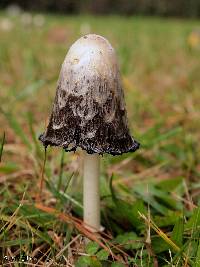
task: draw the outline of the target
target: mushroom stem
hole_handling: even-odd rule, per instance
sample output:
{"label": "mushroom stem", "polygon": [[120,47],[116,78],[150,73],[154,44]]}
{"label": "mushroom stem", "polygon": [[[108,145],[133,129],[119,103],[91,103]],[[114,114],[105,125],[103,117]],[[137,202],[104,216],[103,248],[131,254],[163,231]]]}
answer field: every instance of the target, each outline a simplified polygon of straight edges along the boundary
{"label": "mushroom stem", "polygon": [[84,217],[84,222],[86,226],[90,230],[94,232],[98,232],[100,229],[100,197],[99,182],[100,162],[100,158],[99,154],[88,154],[84,151],[83,173],[83,195]]}

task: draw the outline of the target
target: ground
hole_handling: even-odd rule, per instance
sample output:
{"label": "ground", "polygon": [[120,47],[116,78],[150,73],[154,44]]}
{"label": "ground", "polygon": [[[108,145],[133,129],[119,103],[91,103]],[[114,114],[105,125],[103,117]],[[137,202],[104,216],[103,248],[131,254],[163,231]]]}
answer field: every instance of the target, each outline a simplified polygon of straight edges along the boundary
{"label": "ground", "polygon": [[[200,266],[200,210],[198,206],[200,202],[200,133],[200,110],[199,106],[200,92],[199,88],[200,80],[200,42],[197,35],[194,39],[191,33],[199,26],[199,21],[140,17],[128,17],[110,16],[104,17],[21,14],[11,17],[1,12],[0,19],[0,153],[1,160],[0,171],[0,261],[9,267],[8,261],[12,261],[15,266],[23,266],[18,262],[27,261],[33,266],[66,266],[196,266]],[[47,148],[46,161],[44,149],[38,140],[39,134],[43,132],[48,121],[55,93],[56,85],[61,65],[70,46],[77,38],[89,32],[96,33],[105,36],[116,50],[119,59],[131,132],[141,144],[140,150],[121,156],[112,157],[108,155],[102,156],[101,177],[101,198],[102,224],[105,230],[99,237],[89,232],[82,226],[81,151],[75,153],[64,153],[61,149]],[[84,236],[93,241],[84,245]],[[42,177],[44,179],[42,194],[40,194]]]}

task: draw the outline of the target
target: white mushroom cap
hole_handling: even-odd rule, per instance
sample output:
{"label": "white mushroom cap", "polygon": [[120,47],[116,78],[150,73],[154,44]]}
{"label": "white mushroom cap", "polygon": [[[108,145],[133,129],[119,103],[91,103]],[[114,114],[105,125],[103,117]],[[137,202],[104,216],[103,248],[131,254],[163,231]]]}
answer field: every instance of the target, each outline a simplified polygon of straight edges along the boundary
{"label": "white mushroom cap", "polygon": [[72,45],[67,54],[63,63],[58,82],[57,92],[49,125],[46,132],[39,139],[46,145],[58,145],[68,149],[69,144],[73,144],[74,148],[80,147],[90,153],[104,153],[119,154],[131,151],[135,151],[140,145],[130,136],[127,124],[127,119],[124,98],[116,55],[114,50],[108,41],[104,38],[95,34],[89,34],[80,38]]}
{"label": "white mushroom cap", "polygon": [[[104,38],[95,34],[90,34],[81,38],[74,43],[69,50],[62,66],[60,77],[61,83],[60,81],[61,90],[65,91],[67,95],[72,94],[76,96],[88,96],[83,99],[82,105],[83,109],[79,110],[79,115],[91,119],[91,116],[95,116],[98,111],[94,111],[92,107],[94,100],[101,105],[104,105],[111,94],[115,94],[118,99],[123,98],[123,93],[121,89],[121,84],[116,56],[114,50],[108,41]],[[109,109],[106,118],[108,121],[113,118],[115,110],[114,102],[111,103],[113,104]],[[58,102],[61,108],[66,104],[62,96],[59,97]],[[87,116],[85,112],[86,107],[88,111]],[[74,116],[78,111],[74,110]],[[123,109],[123,102],[121,106]]]}

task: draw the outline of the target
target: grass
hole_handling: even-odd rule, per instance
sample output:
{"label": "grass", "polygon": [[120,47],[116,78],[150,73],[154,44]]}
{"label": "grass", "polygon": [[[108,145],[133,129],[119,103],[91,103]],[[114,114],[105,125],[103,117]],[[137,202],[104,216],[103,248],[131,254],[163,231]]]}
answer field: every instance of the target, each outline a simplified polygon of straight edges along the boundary
{"label": "grass", "polygon": [[[189,266],[196,267],[200,266],[200,182],[199,103],[200,65],[199,60],[200,48],[188,45],[189,33],[198,26],[198,21],[171,20],[155,18],[133,17],[126,18],[114,16],[104,17],[66,17],[44,15],[44,26],[38,27],[32,24],[24,25],[20,16],[9,18],[13,24],[8,31],[0,27],[0,101],[0,160],[0,259],[2,266],[11,266],[7,261],[12,261],[13,266],[24,266],[28,264],[34,266],[110,266],[114,267],[129,266]],[[118,157],[106,155],[102,158],[101,199],[102,224],[106,229],[99,237],[86,230],[82,223],[82,204],[81,175],[79,169],[81,153],[64,153],[59,149],[47,148],[45,169],[43,169],[45,155],[43,147],[38,141],[38,136],[45,129],[55,93],[56,83],[62,62],[70,45],[88,28],[92,31],[108,38],[117,51],[121,68],[130,126],[131,130],[142,145],[139,151]],[[46,181],[40,198],[39,192],[42,175]],[[5,19],[5,13],[0,13],[0,25]],[[85,235],[91,240],[87,245],[83,244]]]}

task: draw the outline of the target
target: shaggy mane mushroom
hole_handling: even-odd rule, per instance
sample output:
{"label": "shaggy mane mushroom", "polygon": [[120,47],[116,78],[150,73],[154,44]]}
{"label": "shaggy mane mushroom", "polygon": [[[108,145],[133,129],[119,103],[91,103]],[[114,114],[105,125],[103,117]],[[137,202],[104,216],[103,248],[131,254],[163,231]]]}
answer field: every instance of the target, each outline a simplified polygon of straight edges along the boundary
{"label": "shaggy mane mushroom", "polygon": [[133,152],[139,148],[139,144],[130,134],[127,122],[127,114],[125,106],[124,97],[118,64],[115,51],[107,40],[99,35],[91,34],[82,37],[75,42],[68,51],[62,66],[58,82],[57,89],[49,124],[46,130],[39,138],[45,147],[49,145],[62,147],[67,151],[75,151],[78,147],[85,151],[84,156],[84,180],[83,187],[84,221],[87,226],[94,231],[100,231],[100,208],[99,185],[99,164],[100,160],[99,155],[106,153],[113,155],[119,155],[129,152]]}

